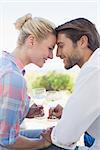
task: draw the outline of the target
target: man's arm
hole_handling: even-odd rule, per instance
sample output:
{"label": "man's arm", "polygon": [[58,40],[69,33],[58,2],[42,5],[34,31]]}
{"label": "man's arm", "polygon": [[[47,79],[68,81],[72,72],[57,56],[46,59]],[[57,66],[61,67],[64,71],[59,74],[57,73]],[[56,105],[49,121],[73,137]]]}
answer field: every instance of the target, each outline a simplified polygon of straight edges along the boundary
{"label": "man's arm", "polygon": [[58,146],[69,149],[73,147],[74,149],[75,144],[79,139],[81,136],[91,125],[100,114],[100,100],[99,102],[100,96],[99,92],[100,86],[100,70],[96,68],[88,67],[90,68],[88,68],[81,72],[81,74],[78,79],[77,82],[76,86],[75,86],[73,94],[71,95],[63,111],[62,117],[61,118],[58,122],[57,126],[54,127],[51,134],[51,138],[53,143]]}

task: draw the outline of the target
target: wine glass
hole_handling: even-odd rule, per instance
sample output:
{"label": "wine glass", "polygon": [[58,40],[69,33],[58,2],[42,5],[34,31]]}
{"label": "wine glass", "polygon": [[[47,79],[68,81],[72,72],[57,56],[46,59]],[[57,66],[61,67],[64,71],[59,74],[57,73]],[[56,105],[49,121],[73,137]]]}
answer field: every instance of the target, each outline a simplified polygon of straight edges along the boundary
{"label": "wine glass", "polygon": [[32,95],[34,102],[35,103],[38,105],[43,105],[43,104],[46,99],[46,89],[44,88],[37,88],[33,89],[33,93],[32,91],[33,95],[32,93],[33,97]]}
{"label": "wine glass", "polygon": [[[48,106],[47,104],[48,109],[48,113],[47,113],[49,117],[49,109],[52,108],[56,107],[58,103],[58,92],[56,91],[49,91],[47,92],[47,96]],[[51,117],[53,118],[48,121],[56,121],[58,119],[54,116]]]}
{"label": "wine glass", "polygon": [[[44,101],[46,100],[46,89],[44,88],[35,88],[34,90],[33,88],[32,94],[33,100],[36,105],[44,105]],[[45,118],[45,115],[41,117],[38,117],[36,118],[40,120]],[[44,111],[45,113],[45,110]]]}

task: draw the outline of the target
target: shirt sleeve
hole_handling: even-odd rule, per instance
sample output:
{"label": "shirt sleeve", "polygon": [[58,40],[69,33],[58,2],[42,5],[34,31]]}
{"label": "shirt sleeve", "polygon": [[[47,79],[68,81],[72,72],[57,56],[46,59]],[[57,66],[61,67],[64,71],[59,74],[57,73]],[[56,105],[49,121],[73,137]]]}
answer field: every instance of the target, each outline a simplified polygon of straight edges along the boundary
{"label": "shirt sleeve", "polygon": [[76,85],[73,93],[69,99],[63,111],[62,117],[60,121],[59,121],[57,125],[52,131],[51,136],[52,142],[56,145],[66,149],[74,149],[75,146],[77,141],[79,140],[81,136],[95,120],[100,114],[100,91],[99,93],[100,87],[100,69],[91,67],[87,67],[87,68],[82,70],[76,83]]}
{"label": "shirt sleeve", "polygon": [[16,138],[18,137],[20,127],[19,122],[19,113],[21,108],[23,104],[24,98],[25,100],[26,87],[25,82],[22,76],[19,74],[12,72],[11,72],[4,75],[0,78],[0,143],[1,145],[14,144],[12,143],[16,142]]}

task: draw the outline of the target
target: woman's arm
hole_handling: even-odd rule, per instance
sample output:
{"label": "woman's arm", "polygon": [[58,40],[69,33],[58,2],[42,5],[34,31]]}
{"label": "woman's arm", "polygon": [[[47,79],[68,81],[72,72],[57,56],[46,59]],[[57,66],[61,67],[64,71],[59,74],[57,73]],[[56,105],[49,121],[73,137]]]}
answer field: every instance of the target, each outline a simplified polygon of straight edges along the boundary
{"label": "woman's arm", "polygon": [[42,139],[31,139],[21,136],[19,136],[14,144],[12,144],[5,146],[6,148],[11,149],[15,149],[17,150],[21,149],[19,150],[23,149],[21,150],[30,149],[34,149],[32,148],[36,149],[39,148],[37,149],[45,148],[51,145],[51,143],[50,143],[42,137],[40,138]]}

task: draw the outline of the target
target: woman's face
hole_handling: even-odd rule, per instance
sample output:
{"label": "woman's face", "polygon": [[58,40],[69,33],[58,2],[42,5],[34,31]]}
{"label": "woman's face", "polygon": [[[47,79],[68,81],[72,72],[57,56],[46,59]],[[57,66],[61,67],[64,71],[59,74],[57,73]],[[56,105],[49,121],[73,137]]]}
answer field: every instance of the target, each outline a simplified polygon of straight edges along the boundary
{"label": "woman's face", "polygon": [[42,67],[44,63],[45,63],[47,59],[52,59],[53,57],[53,50],[55,46],[56,42],[56,36],[52,34],[48,34],[48,37],[40,42],[36,40],[34,42],[33,46],[30,51],[29,55],[30,63],[34,63],[36,65],[40,67]]}

